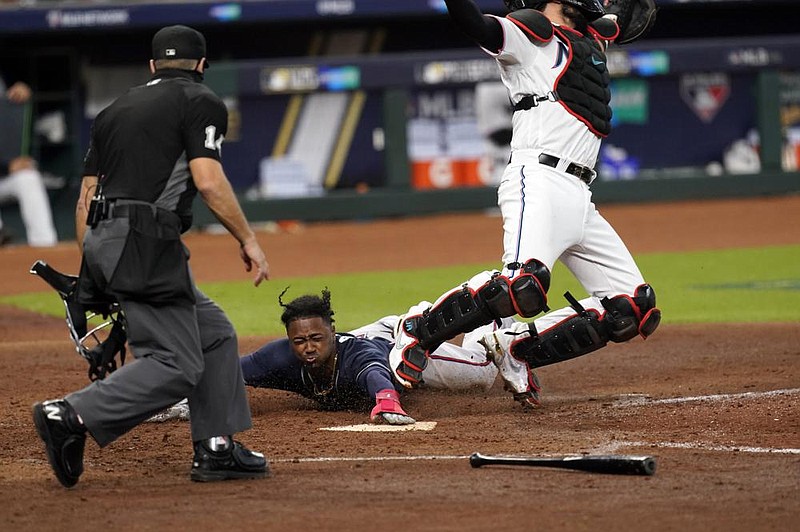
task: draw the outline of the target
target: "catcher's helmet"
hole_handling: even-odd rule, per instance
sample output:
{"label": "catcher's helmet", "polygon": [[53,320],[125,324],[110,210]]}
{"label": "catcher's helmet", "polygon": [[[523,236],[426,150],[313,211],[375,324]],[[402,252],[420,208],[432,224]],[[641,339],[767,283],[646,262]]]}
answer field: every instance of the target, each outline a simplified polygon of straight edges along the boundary
{"label": "catcher's helmet", "polygon": [[538,9],[542,6],[548,2],[545,0],[504,0],[507,8],[512,11],[529,8]]}
{"label": "catcher's helmet", "polygon": [[582,12],[588,21],[593,21],[603,16],[605,13],[601,0],[560,0],[560,3],[574,6]]}
{"label": "catcher's helmet", "polygon": [[[582,12],[588,21],[592,21],[604,15],[605,13],[601,0],[558,0],[560,3],[574,6]],[[510,11],[527,8],[540,9],[545,4],[552,0],[503,0]]]}

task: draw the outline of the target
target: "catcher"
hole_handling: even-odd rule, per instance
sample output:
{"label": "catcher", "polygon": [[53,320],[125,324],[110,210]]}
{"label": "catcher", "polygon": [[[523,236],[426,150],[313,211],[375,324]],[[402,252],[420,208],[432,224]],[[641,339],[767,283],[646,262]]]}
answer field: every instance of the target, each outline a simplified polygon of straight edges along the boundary
{"label": "catcher", "polygon": [[419,383],[433,353],[443,342],[460,334],[513,315],[531,319],[550,310],[547,304],[551,272],[556,260],[564,263],[590,296],[579,301],[567,294],[568,305],[529,323],[518,323],[485,336],[483,340],[493,359],[503,358],[516,365],[516,374],[528,373],[528,383],[513,390],[515,400],[534,406],[539,401],[535,368],[567,360],[596,351],[611,342],[625,342],[639,335],[645,338],[656,330],[661,316],[654,291],[643,276],[622,239],[592,203],[590,186],[597,174],[594,169],[602,140],[611,130],[610,81],[605,50],[611,43],[626,44],[642,37],[653,24],[656,9],[652,0],[609,0],[606,12],[600,0],[504,0],[510,12],[504,17],[484,15],[472,0],[444,0],[452,22],[496,62],[514,108],[510,157],[498,188],[498,204],[503,220],[503,271],[486,271],[439,297],[433,304],[410,310],[403,320],[395,346],[390,355],[392,371],[399,382],[409,388]]}

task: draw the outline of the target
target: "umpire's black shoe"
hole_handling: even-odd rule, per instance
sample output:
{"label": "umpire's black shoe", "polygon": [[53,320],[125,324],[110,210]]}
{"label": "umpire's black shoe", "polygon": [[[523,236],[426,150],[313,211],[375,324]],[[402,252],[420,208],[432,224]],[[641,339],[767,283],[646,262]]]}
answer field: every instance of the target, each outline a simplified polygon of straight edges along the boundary
{"label": "umpire's black shoe", "polygon": [[195,451],[193,464],[191,472],[191,480],[199,482],[205,482],[234,479],[253,479],[264,478],[270,475],[268,464],[263,454],[251,451],[238,442],[233,441],[227,450],[211,451],[207,439],[195,443]]}
{"label": "umpire's black shoe", "polygon": [[44,441],[49,462],[56,476],[63,486],[68,488],[75,485],[83,471],[83,458],[86,436],[86,429],[80,422],[77,415],[70,405],[65,400],[53,400],[35,404],[33,408],[33,419],[40,438]]}

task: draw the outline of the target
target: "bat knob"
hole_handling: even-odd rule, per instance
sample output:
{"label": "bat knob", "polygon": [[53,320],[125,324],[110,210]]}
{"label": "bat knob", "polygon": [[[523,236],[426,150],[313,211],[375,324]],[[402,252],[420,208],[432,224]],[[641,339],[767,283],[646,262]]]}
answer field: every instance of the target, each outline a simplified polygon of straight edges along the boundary
{"label": "bat knob", "polygon": [[643,465],[644,473],[647,475],[653,475],[656,470],[656,463],[655,459],[651,457],[648,457],[644,460]]}
{"label": "bat knob", "polygon": [[483,463],[482,458],[478,452],[471,454],[469,458],[470,464],[473,468],[475,468],[480,467]]}

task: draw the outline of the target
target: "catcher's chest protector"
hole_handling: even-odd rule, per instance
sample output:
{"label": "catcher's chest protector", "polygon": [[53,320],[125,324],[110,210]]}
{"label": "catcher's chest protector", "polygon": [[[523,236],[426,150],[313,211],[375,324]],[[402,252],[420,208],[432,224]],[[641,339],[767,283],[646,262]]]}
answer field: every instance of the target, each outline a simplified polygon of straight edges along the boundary
{"label": "catcher's chest protector", "polygon": [[594,39],[556,28],[555,31],[562,41],[567,43],[572,53],[566,69],[556,83],[555,89],[563,105],[573,114],[587,125],[592,132],[601,137],[606,137],[611,130],[610,85],[610,75],[607,68],[605,54]]}

